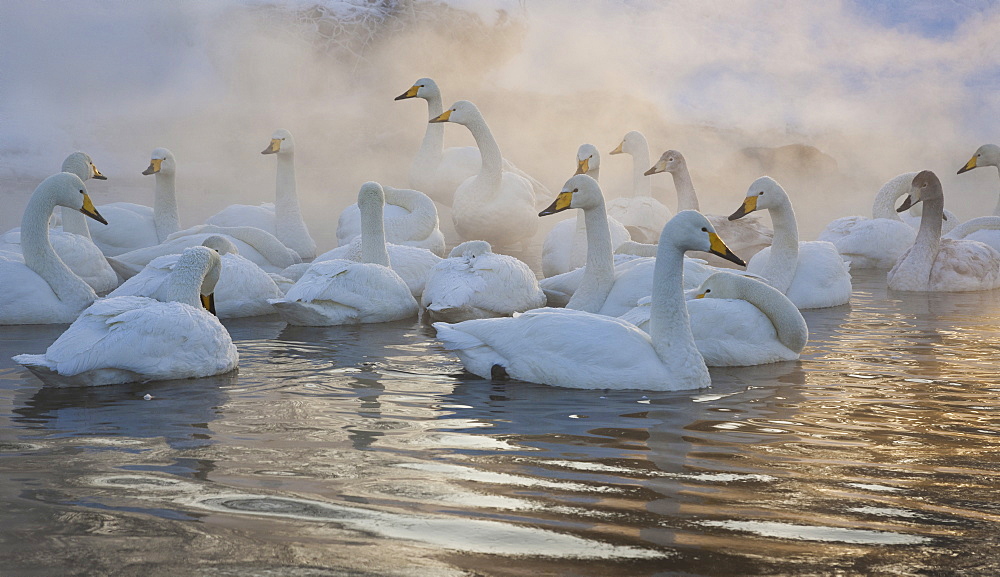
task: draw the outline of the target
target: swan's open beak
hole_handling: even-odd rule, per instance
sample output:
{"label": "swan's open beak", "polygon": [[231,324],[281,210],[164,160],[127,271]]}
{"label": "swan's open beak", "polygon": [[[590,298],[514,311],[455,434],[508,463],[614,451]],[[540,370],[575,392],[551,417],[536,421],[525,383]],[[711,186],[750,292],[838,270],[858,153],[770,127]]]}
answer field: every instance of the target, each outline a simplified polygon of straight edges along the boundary
{"label": "swan's open beak", "polygon": [[741,206],[732,214],[728,218],[728,220],[733,221],[738,219],[756,210],[757,200],[757,196],[747,196]]}
{"label": "swan's open beak", "polygon": [[151,159],[150,164],[142,173],[144,175],[149,175],[157,173],[160,171],[163,159]]}
{"label": "swan's open beak", "polygon": [[578,160],[578,168],[574,175],[585,174],[589,171],[589,157],[588,159]]}
{"label": "swan's open beak", "polygon": [[429,120],[429,123],[433,123],[448,122],[451,114],[451,110],[446,110],[440,115],[436,117]]}
{"label": "swan's open beak", "polygon": [[93,163],[90,164],[93,173],[92,178],[99,180],[107,180],[107,177],[102,174]]}
{"label": "swan's open beak", "polygon": [[611,155],[620,154],[624,152],[623,150],[624,142],[623,140],[615,149],[610,152]]}
{"label": "swan's open beak", "polygon": [[281,139],[271,139],[270,143],[260,154],[274,154],[279,152],[280,150]]}
{"label": "swan's open beak", "polygon": [[723,258],[740,266],[746,266],[745,261],[732,252],[717,234],[713,232],[709,232],[710,246],[709,252]]}
{"label": "swan's open beak", "polygon": [[544,216],[558,213],[567,209],[570,208],[573,193],[570,191],[561,191],[551,205],[539,213],[539,216]]}
{"label": "swan's open beak", "polygon": [[643,173],[648,176],[655,174],[660,173],[665,171],[665,161],[660,160],[652,167]]}
{"label": "swan's open beak", "polygon": [[203,306],[206,310],[212,314],[217,316],[214,297],[214,292],[208,295],[200,295],[200,299]]}
{"label": "swan's open beak", "polygon": [[414,85],[402,94],[394,98],[395,101],[412,98],[416,97],[420,86]]}
{"label": "swan's open beak", "polygon": [[914,200],[912,194],[909,194],[904,200],[902,204],[896,209],[896,212],[903,212],[909,209],[915,205],[920,202],[920,199]]}
{"label": "swan's open beak", "polygon": [[961,174],[970,170],[977,168],[977,159],[974,155],[962,168],[958,170],[957,174]]}
{"label": "swan's open beak", "polygon": [[101,223],[107,225],[108,223],[104,217],[97,211],[89,196],[85,192],[83,206],[80,210],[81,213],[96,220]]}

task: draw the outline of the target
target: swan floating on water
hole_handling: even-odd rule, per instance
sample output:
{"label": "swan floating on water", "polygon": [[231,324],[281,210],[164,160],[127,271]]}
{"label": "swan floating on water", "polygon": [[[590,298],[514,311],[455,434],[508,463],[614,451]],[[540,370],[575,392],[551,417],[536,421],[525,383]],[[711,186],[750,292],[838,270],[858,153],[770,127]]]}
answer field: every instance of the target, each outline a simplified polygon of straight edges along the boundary
{"label": "swan floating on water", "polygon": [[[682,211],[666,224],[659,239],[649,334],[622,319],[570,309],[541,308],[507,318],[471,320],[456,324],[434,323],[438,338],[448,350],[455,351],[468,371],[484,378],[509,377],[520,380],[572,388],[611,389],[682,390],[709,386],[711,382],[707,367],[695,344],[683,292],[682,278],[684,251],[700,250],[739,260],[718,237],[710,223],[696,211]],[[568,193],[577,185],[568,183],[562,193]],[[589,178],[582,174],[573,179]]]}
{"label": "swan floating on water", "polygon": [[155,293],[153,297],[125,296],[101,299],[87,308],[43,354],[25,354],[14,356],[13,360],[28,367],[44,381],[53,385],[90,386],[212,376],[234,370],[238,364],[238,352],[229,334],[216,317],[203,308],[203,295],[211,291],[221,265],[219,255],[205,246],[186,249],[168,278]]}
{"label": "swan floating on water", "polygon": [[633,162],[633,178],[631,196],[622,196],[611,201],[607,206],[608,215],[620,222],[627,228],[633,241],[645,243],[655,243],[663,226],[672,216],[671,210],[651,196],[651,179],[644,174],[650,163],[648,142],[640,131],[631,131],[626,134],[621,142],[610,154],[630,154]]}

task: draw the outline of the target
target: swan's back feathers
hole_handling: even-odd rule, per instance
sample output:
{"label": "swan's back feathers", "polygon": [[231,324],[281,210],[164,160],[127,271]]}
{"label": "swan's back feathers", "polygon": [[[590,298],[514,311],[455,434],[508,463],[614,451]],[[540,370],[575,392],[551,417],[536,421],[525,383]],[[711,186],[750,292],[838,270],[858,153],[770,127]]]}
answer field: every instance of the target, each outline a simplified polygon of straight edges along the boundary
{"label": "swan's back feathers", "polygon": [[[786,295],[799,309],[822,308],[848,303],[852,290],[849,266],[841,257],[835,246],[831,243],[823,241],[801,241],[799,245],[798,257],[795,272]],[[747,273],[759,275],[765,270],[771,248],[767,247],[759,252],[751,259],[746,268]]]}
{"label": "swan's back feathers", "polygon": [[[427,278],[435,265],[443,260],[427,249],[386,243],[386,249],[389,254],[390,266],[404,281],[415,298],[419,298],[424,289]],[[333,249],[317,257],[314,262],[338,259],[356,261],[361,261],[361,238],[357,237],[348,244]]]}
{"label": "swan's back feathers", "polygon": [[992,247],[980,242],[969,240],[956,240],[944,238],[941,243],[937,258],[930,272],[928,290],[965,291],[986,290],[1000,287],[1000,254]]}

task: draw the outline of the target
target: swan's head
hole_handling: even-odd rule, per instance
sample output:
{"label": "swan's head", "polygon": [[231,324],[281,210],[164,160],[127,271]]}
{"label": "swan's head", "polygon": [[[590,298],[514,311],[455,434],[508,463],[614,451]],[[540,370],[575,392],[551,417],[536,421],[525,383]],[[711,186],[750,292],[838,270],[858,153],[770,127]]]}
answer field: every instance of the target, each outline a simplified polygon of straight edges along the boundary
{"label": "swan's head", "polygon": [[1000,146],[992,144],[985,144],[980,146],[972,157],[962,168],[958,170],[957,174],[961,174],[980,166],[996,166],[1000,170]]}
{"label": "swan's head", "polygon": [[75,174],[68,172],[60,172],[49,177],[42,181],[36,189],[34,195],[45,195],[51,197],[55,205],[62,206],[75,210],[106,225],[107,222],[96,209],[81,178]]}
{"label": "swan's head", "polygon": [[777,290],[764,283],[753,278],[728,272],[717,272],[706,278],[694,292],[696,298],[745,299],[749,291],[759,291],[768,289]]}
{"label": "swan's head", "polygon": [[621,142],[615,149],[610,152],[611,155],[626,153],[631,155],[643,150],[648,150],[648,145],[645,137],[640,131],[631,131],[626,134]]}
{"label": "swan's head", "polygon": [[294,149],[294,141],[289,131],[284,129],[278,129],[272,134],[270,143],[260,154],[292,153]]}
{"label": "swan's head", "polygon": [[70,172],[77,175],[84,181],[92,178],[99,180],[108,180],[96,167],[92,161],[91,157],[83,152],[78,151],[71,154],[63,161],[61,172]]}
{"label": "swan's head", "polygon": [[478,257],[483,255],[493,253],[489,242],[482,240],[470,240],[462,243],[456,246],[449,254],[449,258],[463,257],[467,258],[472,257]]}
{"label": "swan's head", "polygon": [[644,175],[648,176],[659,173],[666,172],[673,174],[685,164],[685,160],[683,156],[679,151],[673,150],[666,150],[660,157],[653,167],[647,170]]}
{"label": "swan's head", "polygon": [[385,195],[383,187],[377,182],[369,181],[363,184],[359,190],[357,203],[360,210],[364,213],[364,207],[376,205],[383,206],[385,201]]}
{"label": "swan's head", "polygon": [[394,98],[394,100],[402,100],[412,98],[419,98],[428,99],[435,96],[440,97],[440,91],[434,80],[427,78],[421,78],[415,82],[407,91]]}
{"label": "swan's head", "polygon": [[238,249],[234,243],[224,236],[218,235],[211,235],[202,242],[202,246],[208,247],[221,255],[230,254],[239,254]]}
{"label": "swan's head", "polygon": [[595,179],[585,174],[577,174],[567,180],[561,191],[551,205],[539,213],[539,217],[558,213],[571,208],[586,209],[604,205],[604,199],[600,186]]}
{"label": "swan's head", "polygon": [[200,282],[200,299],[202,304],[210,313],[215,314],[214,291],[219,280],[222,267],[221,258],[216,251],[208,247],[199,245],[186,248],[178,259],[170,275],[181,275],[188,278],[197,278]]}
{"label": "swan's head", "polygon": [[429,120],[430,123],[447,122],[452,122],[460,124],[467,125],[477,119],[481,119],[482,115],[476,105],[469,101],[463,100],[455,103],[440,115]]}
{"label": "swan's head", "polygon": [[677,213],[665,226],[660,236],[659,245],[664,246],[673,246],[683,251],[696,250],[714,254],[741,266],[745,266],[745,262],[731,251],[717,234],[715,229],[705,216],[695,210],[685,210]]}
{"label": "swan's head", "polygon": [[164,148],[157,148],[152,151],[149,166],[141,174],[148,175],[161,173],[168,174],[174,174],[176,166],[174,157],[168,149]]}
{"label": "swan's head", "polygon": [[600,155],[598,149],[593,144],[585,143],[578,148],[577,157],[577,170],[575,174],[586,174],[596,172],[600,167]]}
{"label": "swan's head", "polygon": [[943,198],[943,191],[941,183],[935,173],[929,170],[925,170],[918,173],[913,179],[909,194],[904,200],[901,206],[897,208],[897,212],[902,212],[921,202]]}
{"label": "swan's head", "polygon": [[787,194],[778,182],[770,177],[765,176],[757,179],[749,187],[743,203],[733,214],[728,217],[730,221],[738,219],[754,211],[775,208],[785,205],[789,202]]}

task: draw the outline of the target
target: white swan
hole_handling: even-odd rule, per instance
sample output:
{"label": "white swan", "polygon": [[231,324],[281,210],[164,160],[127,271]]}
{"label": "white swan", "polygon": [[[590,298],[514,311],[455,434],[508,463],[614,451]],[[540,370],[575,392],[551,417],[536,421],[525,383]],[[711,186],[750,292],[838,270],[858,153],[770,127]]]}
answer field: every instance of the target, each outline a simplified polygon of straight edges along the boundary
{"label": "white swan", "polygon": [[542,308],[508,318],[470,320],[459,324],[433,323],[446,349],[455,351],[468,371],[485,378],[507,375],[520,380],[572,388],[677,390],[707,387],[711,381],[706,365],[695,345],[682,288],[682,263],[685,250],[700,250],[736,258],[715,233],[710,223],[696,211],[683,211],[666,224],[659,239],[649,334],[618,318],[569,309]]}
{"label": "white swan", "polygon": [[303,219],[297,195],[294,161],[294,141],[290,132],[284,129],[278,129],[272,134],[270,144],[260,153],[265,155],[274,154],[277,160],[275,202],[256,206],[235,204],[227,207],[206,220],[206,224],[228,227],[250,226],[262,229],[273,235],[286,246],[296,252],[302,260],[308,260],[316,257],[316,244],[311,236]]}
{"label": "white swan", "polygon": [[[1000,174],[1000,146],[993,144],[984,144],[978,148],[971,158],[962,168],[957,171],[957,174],[961,174],[976,168],[986,166],[995,166]],[[993,211],[993,216],[1000,216],[1000,198],[998,198],[998,202]]]}
{"label": "white swan", "polygon": [[[805,321],[798,309],[787,297],[766,283],[751,277],[725,271],[714,273],[705,279],[686,302],[690,316],[694,339],[708,366],[749,366],[797,359],[808,340],[808,329]],[[648,303],[644,303],[620,317],[643,330],[648,330],[650,307]]]}
{"label": "white swan", "polygon": [[[773,232],[755,217],[745,218],[733,221],[722,215],[705,215],[731,248],[744,258],[750,258],[762,249],[772,244]],[[668,150],[663,153],[655,164],[644,173],[648,176],[659,173],[666,172],[671,174],[677,195],[677,210],[700,210],[699,200],[684,157],[678,150]],[[712,264],[721,265],[720,259],[710,260]]]}
{"label": "white swan", "polygon": [[154,297],[126,296],[101,299],[85,310],[43,354],[21,354],[12,359],[29,368],[44,380],[59,385],[104,385],[131,382],[205,377],[233,371],[238,366],[238,353],[229,334],[216,317],[202,308],[202,291],[210,291],[220,266],[219,255],[205,247],[194,247],[185,251]]}
{"label": "white swan", "polygon": [[418,305],[406,284],[389,266],[391,259],[386,248],[383,217],[384,191],[377,182],[365,182],[359,191],[358,200],[363,220],[361,241],[362,261],[334,260],[315,262],[283,297],[269,301],[285,321],[293,325],[324,326],[359,323],[374,323],[400,320],[417,315]]}
{"label": "white swan", "polygon": [[[420,148],[412,161],[409,179],[411,187],[428,195],[435,201],[449,207],[453,204],[454,195],[457,189],[465,180],[478,174],[481,168],[481,157],[479,148],[472,146],[443,148],[444,126],[428,123]],[[435,81],[429,78],[421,78],[402,94],[396,97],[397,101],[412,98],[422,98],[427,102],[428,118],[435,118],[443,113],[443,105],[441,93]],[[530,181],[536,198],[549,198],[552,194],[538,181],[519,169],[506,159],[503,159],[503,170],[516,173]]]}
{"label": "white swan", "polygon": [[852,292],[851,278],[848,265],[842,260],[834,245],[824,241],[799,241],[794,211],[787,193],[774,179],[765,176],[757,179],[749,186],[744,202],[729,218],[734,221],[756,210],[768,209],[774,228],[774,236],[772,245],[758,252],[747,265],[747,272],[761,276],[771,285],[783,293],[800,309],[832,307],[848,303]]}
{"label": "white swan", "polygon": [[649,148],[645,137],[640,131],[629,131],[622,141],[610,154],[614,155],[624,153],[629,154],[633,160],[633,180],[631,196],[616,198],[609,203],[607,209],[608,215],[620,222],[628,229],[632,240],[645,243],[655,243],[664,224],[673,215],[669,209],[651,196],[651,179],[643,174],[650,165]]}
{"label": "white swan", "polygon": [[[551,277],[571,271],[584,265],[586,261],[587,247],[587,240],[585,219],[574,216],[556,223],[544,239],[542,247],[542,272],[544,277]],[[600,157],[598,149],[593,145],[588,143],[580,146],[577,153],[577,174],[586,174],[599,181]],[[609,216],[608,221],[611,233],[612,248],[617,249],[621,244],[630,240],[630,236],[624,225]]]}
{"label": "white swan", "polygon": [[[284,293],[277,285],[272,277],[251,261],[239,255],[237,247],[227,238],[221,235],[212,235],[205,239],[203,245],[216,251],[221,257],[221,271],[214,292],[214,306],[216,315],[220,318],[238,318],[274,314],[274,310],[268,300],[281,297]],[[158,257],[145,266],[141,272],[129,279],[107,296],[152,296],[172,272],[182,255],[172,254]]]}
{"label": "white swan", "polygon": [[[434,266],[443,260],[428,249],[411,246],[386,243],[386,249],[388,253],[390,262],[389,266],[406,283],[415,299],[419,299],[424,291],[426,281]],[[358,262],[366,262],[363,257],[364,219],[362,220],[362,235],[354,238],[349,244],[332,249],[315,258],[314,263],[330,260],[348,260]],[[304,263],[281,272],[285,276],[297,280],[307,269]],[[383,222],[382,231],[386,230]],[[373,228],[372,234],[376,234]]]}
{"label": "white swan", "polygon": [[545,294],[539,287],[534,273],[527,264],[511,256],[493,253],[487,241],[466,241],[453,249],[448,258],[437,264],[428,278],[421,300],[421,306],[428,311],[430,319],[434,321],[459,322],[470,319],[506,316],[545,306],[546,300]]}
{"label": "white swan", "polygon": [[430,123],[453,122],[466,126],[474,137],[482,157],[482,165],[478,174],[465,180],[455,192],[452,217],[457,232],[464,240],[487,240],[491,245],[501,247],[528,242],[537,230],[538,224],[535,207],[535,195],[530,181],[519,174],[504,170],[501,152],[482,114],[472,102],[458,101],[440,115],[430,119]]}
{"label": "white swan", "polygon": [[78,210],[100,222],[105,222],[92,203],[82,180],[75,174],[63,172],[48,177],[38,185],[28,202],[22,217],[20,243],[22,253],[13,258],[7,253],[0,253],[0,325],[70,323],[97,298],[95,291],[68,267],[55,252],[49,239],[48,221],[55,206],[64,206]]}
{"label": "white swan", "polygon": [[906,210],[913,204],[920,203],[924,205],[922,222],[913,246],[902,255],[886,277],[889,289],[908,291],[969,291],[993,289],[1000,286],[1000,253],[991,247],[977,241],[940,238],[944,202],[943,190],[939,178],[931,171],[922,171],[913,179],[910,193],[898,210]]}
{"label": "white swan", "polygon": [[1000,251],[1000,217],[996,216],[984,216],[971,219],[958,225],[942,236],[945,238],[960,240],[968,240],[981,242],[990,246],[996,250]]}
{"label": "white swan", "polygon": [[[62,207],[61,214],[62,229],[57,228],[49,230],[49,239],[56,253],[65,264],[99,294],[104,294],[118,286],[119,282],[118,276],[106,260],[104,255],[93,241],[85,221],[86,217],[80,212],[67,207]],[[103,180],[107,179],[97,169],[88,155],[82,152],[74,152],[67,157],[63,163],[61,171],[75,174],[85,182],[92,178]],[[21,236],[19,227],[0,235],[0,251],[15,260],[23,260],[20,243]]]}
{"label": "white swan", "polygon": [[155,175],[154,204],[152,208],[132,203],[118,202],[102,205],[98,209],[109,218],[109,226],[92,230],[91,235],[94,241],[106,256],[116,256],[140,248],[156,245],[166,240],[169,235],[179,230],[179,221],[175,190],[176,162],[172,153],[164,147],[152,150],[150,165],[141,173],[145,175]]}
{"label": "white swan", "polygon": [[873,201],[871,218],[859,216],[841,217],[829,223],[817,239],[833,243],[842,257],[853,268],[891,268],[902,254],[912,245],[917,233],[909,224],[903,222],[895,209],[895,200],[909,193],[911,183],[916,174],[911,172],[899,175],[888,181],[880,188]]}
{"label": "white swan", "polygon": [[[411,246],[426,249],[439,256],[445,256],[445,238],[439,228],[438,213],[433,201],[425,194],[416,190],[394,188],[383,185],[386,199],[385,216],[386,241],[393,244]],[[361,234],[361,217],[358,205],[354,203],[346,208],[340,215],[336,232],[339,246],[347,245]]]}

